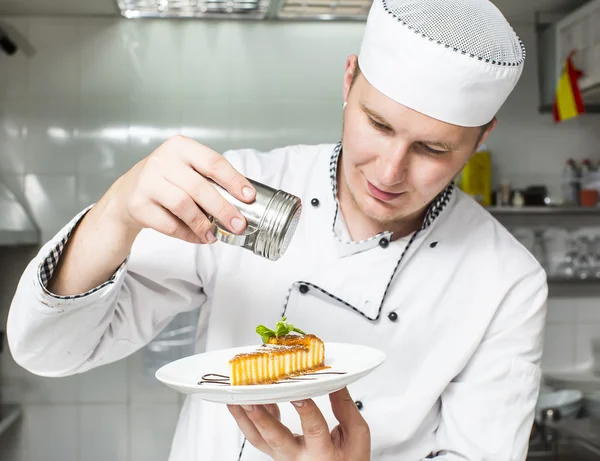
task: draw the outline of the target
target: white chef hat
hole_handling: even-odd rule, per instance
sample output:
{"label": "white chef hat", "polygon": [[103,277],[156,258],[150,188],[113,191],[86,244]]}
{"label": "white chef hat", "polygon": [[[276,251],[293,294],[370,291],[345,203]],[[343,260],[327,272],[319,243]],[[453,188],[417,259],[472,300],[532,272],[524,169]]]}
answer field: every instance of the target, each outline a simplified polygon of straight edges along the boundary
{"label": "white chef hat", "polygon": [[374,0],[369,14],[359,55],[359,66],[366,80],[382,93],[405,106],[436,119],[460,126],[481,126],[491,121],[515,86],[522,72],[525,58],[525,47],[503,15],[490,0]]}

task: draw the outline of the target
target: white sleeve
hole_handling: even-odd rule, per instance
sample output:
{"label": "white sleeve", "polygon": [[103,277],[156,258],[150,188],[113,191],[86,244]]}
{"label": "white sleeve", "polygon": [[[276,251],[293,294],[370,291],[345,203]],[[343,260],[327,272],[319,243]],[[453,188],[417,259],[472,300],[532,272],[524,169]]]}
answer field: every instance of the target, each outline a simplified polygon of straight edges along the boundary
{"label": "white sleeve", "polygon": [[74,227],[89,209],[78,215],[41,249],[36,257],[29,263],[20,280],[9,311],[7,326],[8,345],[16,362],[32,373],[44,376],[59,377],[81,372],[126,357],[150,342],[178,313],[199,308],[206,299],[202,279],[209,268],[204,267],[201,274],[197,267],[197,246],[168,237],[151,230],[143,230],[137,238],[127,259],[107,282],[84,294],[64,297],[54,295],[47,290],[46,286]]}
{"label": "white sleeve", "polygon": [[436,451],[432,459],[440,461],[525,461],[527,454],[541,378],[540,364],[543,346],[543,332],[546,314],[547,285],[545,272],[540,267],[517,282],[507,294],[483,340],[463,371],[447,387],[441,396],[441,418],[436,437]]}

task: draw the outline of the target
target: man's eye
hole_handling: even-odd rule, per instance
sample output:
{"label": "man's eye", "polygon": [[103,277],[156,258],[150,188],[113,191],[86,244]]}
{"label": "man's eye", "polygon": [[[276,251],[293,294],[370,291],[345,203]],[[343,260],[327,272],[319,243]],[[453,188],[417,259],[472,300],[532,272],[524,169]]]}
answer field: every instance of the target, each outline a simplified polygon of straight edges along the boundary
{"label": "man's eye", "polygon": [[421,148],[427,153],[433,155],[441,155],[446,153],[448,151],[434,149],[424,144],[420,144]]}
{"label": "man's eye", "polygon": [[388,131],[391,129],[386,125],[382,124],[369,117],[369,120],[372,126],[377,129],[381,131]]}

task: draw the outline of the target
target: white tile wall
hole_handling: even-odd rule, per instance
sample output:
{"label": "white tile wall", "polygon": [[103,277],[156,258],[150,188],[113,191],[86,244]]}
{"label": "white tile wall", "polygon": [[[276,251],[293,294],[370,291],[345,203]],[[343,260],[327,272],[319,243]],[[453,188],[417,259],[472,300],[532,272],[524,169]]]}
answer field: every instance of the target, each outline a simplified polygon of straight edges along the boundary
{"label": "white tile wall", "polygon": [[[32,55],[0,56],[0,176],[19,196],[24,198],[43,230],[43,239],[49,238],[79,210],[98,199],[117,177],[172,135],[180,132],[219,150],[242,147],[269,148],[292,143],[335,142],[339,138],[343,73],[346,56],[358,51],[363,25],[330,23],[277,23],[174,21],[128,21],[116,19],[4,18],[31,42]],[[0,449],[1,461],[162,461],[166,460],[182,397],[148,377],[143,350],[124,360],[75,377],[55,379],[35,378],[14,364],[8,355],[1,358],[4,372],[3,398],[26,405],[23,423],[10,445]],[[487,143],[494,154],[494,176],[510,177],[518,188],[537,180],[556,187],[565,158],[600,157],[597,146],[600,139],[599,118],[588,116],[555,127],[549,115],[537,115],[535,56],[533,26],[521,25],[517,31],[529,46],[529,62],[521,82],[499,115],[500,124]],[[600,307],[597,298],[551,299],[543,367],[550,369],[564,368],[589,360],[589,338],[600,333]],[[0,314],[3,323],[17,278],[29,258],[0,251]]]}
{"label": "white tile wall", "polygon": [[78,457],[79,461],[125,461],[129,460],[130,439],[123,435],[128,433],[129,423],[129,410],[127,405],[90,405],[84,404],[79,407],[79,425],[80,437]]}
{"label": "white tile wall", "polygon": [[142,405],[134,405],[130,411],[131,418],[130,435],[131,448],[130,457],[130,461],[167,460],[179,412],[179,406],[171,404],[144,404]]}
{"label": "white tile wall", "polygon": [[[24,426],[27,450],[31,461],[55,460],[59,461],[79,461],[79,451],[80,443],[83,442],[80,409],[77,405],[29,405],[24,415]],[[116,439],[109,442],[116,443]]]}

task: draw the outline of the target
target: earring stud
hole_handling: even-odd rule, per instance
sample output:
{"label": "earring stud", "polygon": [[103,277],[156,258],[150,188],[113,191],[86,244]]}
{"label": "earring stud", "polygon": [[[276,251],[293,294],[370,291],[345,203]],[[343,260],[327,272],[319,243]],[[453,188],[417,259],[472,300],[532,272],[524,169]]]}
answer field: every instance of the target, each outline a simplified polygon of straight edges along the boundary
{"label": "earring stud", "polygon": [[343,104],[343,109],[345,109],[347,105],[347,104],[346,100]]}

